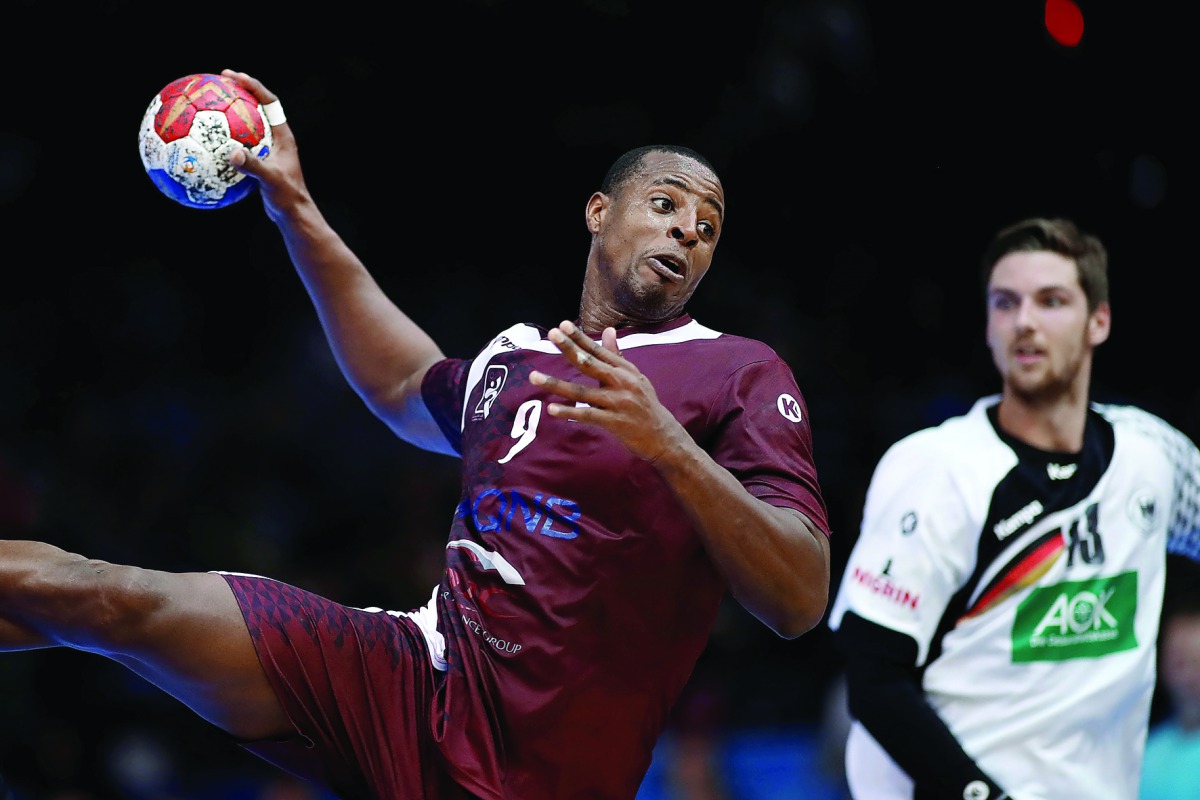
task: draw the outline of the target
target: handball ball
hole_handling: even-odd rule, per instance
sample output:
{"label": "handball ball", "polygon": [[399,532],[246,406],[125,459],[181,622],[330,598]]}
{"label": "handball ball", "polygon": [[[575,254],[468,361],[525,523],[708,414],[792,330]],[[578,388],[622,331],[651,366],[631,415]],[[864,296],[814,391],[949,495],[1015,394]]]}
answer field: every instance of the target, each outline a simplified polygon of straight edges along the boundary
{"label": "handball ball", "polygon": [[217,74],[198,73],[172,81],[153,97],[144,115],[139,134],[140,153],[144,168],[155,185],[166,196],[187,207],[205,209],[229,206],[249,195],[257,183],[230,165],[229,156],[239,148],[247,148],[254,157],[267,158],[273,144],[272,134],[261,105],[252,93],[233,80]]}

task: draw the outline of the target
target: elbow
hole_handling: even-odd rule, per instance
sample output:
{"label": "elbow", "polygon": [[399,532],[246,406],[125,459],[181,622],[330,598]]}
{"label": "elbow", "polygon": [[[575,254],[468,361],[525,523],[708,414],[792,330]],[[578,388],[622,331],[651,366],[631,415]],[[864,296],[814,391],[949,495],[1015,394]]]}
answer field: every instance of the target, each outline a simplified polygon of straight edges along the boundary
{"label": "elbow", "polygon": [[761,621],[765,624],[777,635],[784,639],[793,640],[814,629],[824,618],[828,600],[828,589],[827,585],[821,590],[798,591],[794,596],[795,602],[774,609],[772,613],[758,615]]}
{"label": "elbow", "polygon": [[783,620],[771,626],[773,631],[782,638],[790,640],[796,639],[815,628],[824,617],[825,603],[821,603],[818,607],[789,615],[787,619]]}
{"label": "elbow", "polygon": [[785,639],[794,639],[808,632],[819,625],[825,617],[830,597],[830,582],[828,568],[821,574],[796,581],[782,596],[788,599],[779,606],[774,624],[768,623],[775,633]]}
{"label": "elbow", "polygon": [[824,618],[829,601],[831,580],[830,573],[830,553],[828,537],[809,522],[807,518],[794,512],[790,512],[801,524],[804,533],[798,539],[807,545],[803,548],[797,548],[802,555],[787,571],[787,576],[772,592],[773,596],[783,601],[776,604],[779,614],[774,624],[768,623],[775,633],[785,639],[795,639],[815,628]]}
{"label": "elbow", "polygon": [[782,625],[772,626],[772,630],[780,637],[786,640],[793,640],[798,638],[813,628],[816,624],[807,626],[797,624],[791,625]]}
{"label": "elbow", "polygon": [[828,538],[797,512],[778,510],[779,517],[787,522],[787,527],[773,541],[785,543],[782,558],[764,556],[762,560],[769,565],[751,574],[748,570],[739,574],[739,579],[733,587],[733,593],[739,602],[780,637],[788,640],[795,639],[816,627],[825,616],[830,592],[830,554]]}

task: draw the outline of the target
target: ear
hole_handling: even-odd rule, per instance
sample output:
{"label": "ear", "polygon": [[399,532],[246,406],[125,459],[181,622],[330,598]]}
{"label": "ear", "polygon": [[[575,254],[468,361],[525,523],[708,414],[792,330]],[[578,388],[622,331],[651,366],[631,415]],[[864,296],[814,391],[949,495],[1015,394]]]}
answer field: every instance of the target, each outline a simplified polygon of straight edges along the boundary
{"label": "ear", "polygon": [[1107,340],[1111,332],[1111,309],[1108,302],[1102,302],[1089,316],[1087,333],[1089,344],[1094,347],[1099,345]]}
{"label": "ear", "polygon": [[587,203],[585,211],[585,218],[587,226],[591,234],[595,235],[599,232],[606,210],[610,202],[608,196],[600,192],[596,192],[590,198]]}

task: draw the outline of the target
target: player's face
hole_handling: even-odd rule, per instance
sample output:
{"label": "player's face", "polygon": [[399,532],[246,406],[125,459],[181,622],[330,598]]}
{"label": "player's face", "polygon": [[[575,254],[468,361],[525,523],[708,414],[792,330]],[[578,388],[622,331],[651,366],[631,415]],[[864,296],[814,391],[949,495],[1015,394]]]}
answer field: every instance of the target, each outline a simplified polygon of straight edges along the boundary
{"label": "player's face", "polygon": [[634,322],[654,322],[678,317],[710,266],[723,221],[724,203],[723,188],[712,172],[691,158],[670,153],[650,153],[645,157],[641,169],[611,196],[598,193],[588,202],[588,224],[594,235],[593,248],[597,272],[595,288],[605,296],[591,299],[612,306],[619,316]]}
{"label": "player's face", "polygon": [[1051,400],[1072,392],[1086,394],[1093,348],[1107,338],[1110,319],[1108,305],[1103,303],[1092,313],[1088,313],[1086,296],[1079,282],[1076,264],[1071,260],[1052,251],[1012,252],[997,262],[991,274],[987,296],[987,340],[1006,392],[1030,401]]}

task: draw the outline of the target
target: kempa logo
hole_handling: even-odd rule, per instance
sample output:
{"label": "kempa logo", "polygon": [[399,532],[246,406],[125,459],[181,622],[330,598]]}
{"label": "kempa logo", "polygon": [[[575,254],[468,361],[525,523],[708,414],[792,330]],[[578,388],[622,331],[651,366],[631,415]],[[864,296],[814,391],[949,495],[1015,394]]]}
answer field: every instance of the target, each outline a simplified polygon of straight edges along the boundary
{"label": "kempa logo", "polygon": [[802,415],[799,403],[790,395],[785,393],[778,396],[777,401],[777,409],[782,416],[792,422],[798,423],[802,420]]}
{"label": "kempa logo", "polygon": [[1135,648],[1137,643],[1134,627],[1137,604],[1137,573],[1131,571],[1111,577],[1064,583],[1036,589],[1018,607],[1013,628],[1013,662],[1018,663],[1093,658]]}
{"label": "kempa logo", "polygon": [[1020,528],[1029,524],[1044,512],[1044,507],[1038,500],[1034,500],[1011,516],[996,523],[993,530],[998,540],[1003,540],[1014,533]]}

